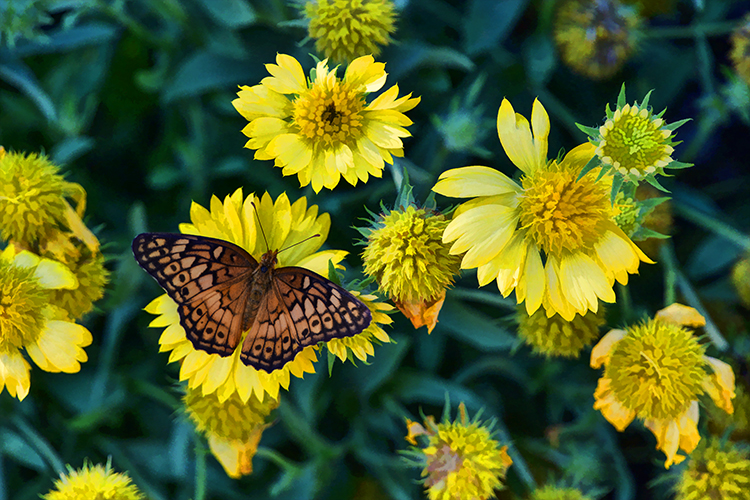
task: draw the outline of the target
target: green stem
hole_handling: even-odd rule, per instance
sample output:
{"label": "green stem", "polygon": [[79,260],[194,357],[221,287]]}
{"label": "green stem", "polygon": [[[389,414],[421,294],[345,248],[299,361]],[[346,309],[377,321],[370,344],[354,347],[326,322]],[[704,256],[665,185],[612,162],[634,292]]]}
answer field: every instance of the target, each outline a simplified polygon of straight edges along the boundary
{"label": "green stem", "polygon": [[711,36],[723,36],[728,34],[735,30],[738,25],[738,21],[726,21],[722,22],[696,24],[682,27],[678,26],[653,28],[646,30],[644,34],[645,38],[656,39],[664,38],[668,39],[693,38],[698,35]]}
{"label": "green stem", "polygon": [[660,255],[664,261],[671,268],[675,275],[675,281],[687,304],[695,309],[705,318],[706,324],[704,329],[709,338],[719,351],[723,352],[729,348],[729,344],[724,338],[710,316],[706,311],[701,302],[691,283],[678,267],[674,250],[670,242],[666,242],[662,247]]}
{"label": "green stem", "polygon": [[198,433],[194,433],[195,451],[195,491],[194,500],[204,500],[206,497],[206,450],[201,437]]}
{"label": "green stem", "polygon": [[11,421],[24,437],[30,446],[43,456],[52,469],[55,471],[56,475],[65,474],[67,471],[64,463],[53,448],[42,435],[38,433],[36,429],[29,424],[23,416],[16,414],[11,417]]}
{"label": "green stem", "polygon": [[617,282],[617,294],[618,298],[616,303],[619,304],[621,310],[622,318],[629,322],[633,319],[633,311],[632,300],[629,289],[625,286]]}
{"label": "green stem", "polygon": [[281,469],[293,475],[298,474],[300,467],[275,450],[261,446],[257,448],[256,456],[262,457],[276,464]]}
{"label": "green stem", "polygon": [[741,248],[750,251],[750,237],[743,234],[731,226],[697,210],[683,203],[673,201],[673,205],[677,213],[699,226],[719,236],[723,237]]}

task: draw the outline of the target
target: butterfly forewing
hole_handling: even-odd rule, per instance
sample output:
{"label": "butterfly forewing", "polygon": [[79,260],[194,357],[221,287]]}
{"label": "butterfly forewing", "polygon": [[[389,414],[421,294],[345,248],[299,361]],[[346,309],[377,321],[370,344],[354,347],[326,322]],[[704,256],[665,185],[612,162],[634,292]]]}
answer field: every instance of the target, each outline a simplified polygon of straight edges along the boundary
{"label": "butterfly forewing", "polygon": [[165,233],[144,233],[135,238],[132,246],[134,255],[140,266],[155,278],[159,284],[178,305],[181,326],[185,329],[187,337],[197,349],[226,356],[231,354],[236,348],[242,333],[243,318],[247,296],[247,281],[258,264],[252,256],[236,245],[217,239],[188,235]]}
{"label": "butterfly forewing", "polygon": [[341,287],[307,269],[296,267],[274,268],[276,251],[265,254],[260,265],[246,250],[226,241],[198,236],[166,233],[144,233],[135,238],[132,246],[135,257],[141,267],[151,274],[177,304],[181,325],[195,348],[224,356],[231,355],[236,349],[243,332],[249,329],[241,348],[240,358],[247,365],[270,372],[280,368],[293,359],[304,348],[327,340],[352,336],[361,332],[371,323],[371,314],[367,306]]}
{"label": "butterfly forewing", "polygon": [[308,346],[338,338],[353,336],[364,330],[371,323],[371,313],[366,306],[347,291],[328,280],[306,269],[297,267],[283,267],[274,271],[272,290],[266,295],[261,303],[254,323],[242,345],[241,359],[246,363],[270,371],[277,369],[293,359],[299,351]]}

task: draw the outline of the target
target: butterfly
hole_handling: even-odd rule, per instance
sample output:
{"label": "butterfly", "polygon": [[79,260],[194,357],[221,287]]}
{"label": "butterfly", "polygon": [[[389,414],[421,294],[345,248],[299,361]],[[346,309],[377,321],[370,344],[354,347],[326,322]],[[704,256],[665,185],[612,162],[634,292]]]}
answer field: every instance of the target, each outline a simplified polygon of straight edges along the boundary
{"label": "butterfly", "polygon": [[240,342],[243,332],[248,331],[242,343],[240,357],[244,364],[269,373],[281,368],[306,347],[337,338],[349,337],[360,333],[370,324],[372,317],[368,307],[346,290],[310,270],[299,267],[276,267],[278,250],[269,250],[257,261],[241,247],[223,240],[195,235],[164,233],[142,233],[133,240],[132,249],[137,263],[149,273],[177,304],[181,326],[196,349],[223,356],[232,356]]}

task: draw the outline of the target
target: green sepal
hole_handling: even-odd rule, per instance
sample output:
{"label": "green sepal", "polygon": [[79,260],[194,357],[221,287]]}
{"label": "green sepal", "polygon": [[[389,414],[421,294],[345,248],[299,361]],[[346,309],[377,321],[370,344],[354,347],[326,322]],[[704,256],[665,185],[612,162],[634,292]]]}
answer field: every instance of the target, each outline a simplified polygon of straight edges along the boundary
{"label": "green sepal", "polygon": [[619,175],[615,175],[613,178],[611,194],[611,205],[614,205],[615,200],[618,193],[624,181],[623,176]]}
{"label": "green sepal", "polygon": [[653,89],[651,89],[645,96],[641,104],[639,106],[636,101],[636,105],[638,105],[639,109],[647,109],[649,104],[650,96],[653,91]]}
{"label": "green sepal", "polygon": [[626,102],[625,83],[623,81],[617,100],[617,108],[620,109],[626,104]]}
{"label": "green sepal", "polygon": [[401,186],[394,205],[395,208],[404,208],[414,204],[413,189],[409,181],[408,171],[405,166],[402,169],[402,181]]}
{"label": "green sepal", "polygon": [[667,125],[664,125],[663,128],[667,130],[673,131],[675,130],[686,123],[692,120],[692,118],[688,118],[675,122],[673,122]]}
{"label": "green sepal", "polygon": [[664,239],[668,239],[672,236],[663,234],[643,226],[641,226],[630,236],[631,240],[641,241],[645,240],[649,238]]}
{"label": "green sepal", "polygon": [[582,169],[577,178],[576,181],[577,182],[584,176],[592,170],[600,166],[600,162],[598,156],[594,155],[587,163]]}
{"label": "green sepal", "polygon": [[424,203],[423,207],[424,209],[432,212],[436,212],[437,210],[437,205],[435,197],[436,193],[434,191],[430,191],[430,193],[427,197]]}
{"label": "green sepal", "polygon": [[652,211],[655,207],[671,199],[671,197],[660,197],[656,198],[651,198],[643,200],[638,200],[637,203],[639,207],[639,213],[645,215]]}
{"label": "green sepal", "polygon": [[664,108],[660,113],[656,114],[653,115],[653,118],[657,118],[657,119],[662,117],[665,113],[667,109],[668,108]]}
{"label": "green sepal", "polygon": [[596,182],[600,181],[607,173],[609,173],[612,168],[610,165],[606,165],[602,164],[602,167],[596,179]]}
{"label": "green sepal", "polygon": [[599,129],[596,127],[589,127],[578,123],[574,123],[580,130],[586,134],[592,139],[593,139],[600,136]]}
{"label": "green sepal", "polygon": [[688,168],[694,166],[694,164],[690,163],[686,163],[675,160],[674,160],[664,167],[664,168],[677,169],[681,169]]}
{"label": "green sepal", "polygon": [[614,115],[614,111],[610,108],[609,102],[605,107],[605,113],[608,119],[612,119]]}
{"label": "green sepal", "polygon": [[646,182],[647,182],[654,187],[659,190],[666,193],[671,193],[670,191],[665,188],[658,182],[654,176],[649,176],[645,178]]}

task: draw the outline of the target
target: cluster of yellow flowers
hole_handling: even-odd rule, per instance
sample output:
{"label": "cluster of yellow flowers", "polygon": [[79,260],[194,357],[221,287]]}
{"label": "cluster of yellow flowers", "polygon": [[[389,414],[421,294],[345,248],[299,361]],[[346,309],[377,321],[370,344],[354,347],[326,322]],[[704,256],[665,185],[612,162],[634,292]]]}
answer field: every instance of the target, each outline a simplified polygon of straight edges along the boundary
{"label": "cluster of yellow flowers", "polygon": [[[616,302],[615,281],[624,286],[649,258],[633,240],[648,235],[645,219],[660,202],[639,199],[635,190],[641,181],[661,189],[656,177],[667,169],[688,167],[672,159],[674,130],[684,122],[667,123],[644,102],[628,104],[623,91],[601,128],[581,127],[591,138],[556,158],[548,158],[549,117],[542,103],[535,99],[529,120],[504,99],[499,107],[496,124],[500,144],[520,175],[509,176],[492,167],[473,165],[442,171],[431,191],[444,197],[467,199],[452,212],[440,213],[433,194],[423,205],[415,201],[405,177],[394,208],[383,208],[362,232],[364,272],[416,327],[435,328],[447,290],[460,270],[475,270],[479,287],[494,283],[504,298],[515,292],[520,336],[540,355],[576,357],[597,339],[606,321],[601,304]],[[342,178],[353,186],[378,176],[404,154],[402,139],[410,136],[407,113],[421,101],[394,85],[370,100],[386,83],[385,63],[375,61],[379,46],[389,42],[395,19],[393,4],[385,0],[318,0],[303,7],[319,53],[347,65],[341,78],[325,58],[306,75],[297,59],[282,53],[266,68],[270,75],[254,86],[242,86],[232,104],[248,122],[242,131],[256,160],[268,160],[316,192],[334,189]],[[107,276],[98,242],[82,221],[86,194],[80,186],[64,180],[46,158],[0,151],[0,229],[7,245],[0,258],[0,386],[22,400],[29,392],[29,366],[20,349],[46,371],[77,372],[93,337],[78,321],[102,295]],[[698,449],[711,463],[745,460],[737,450],[716,459],[717,443],[699,448],[699,399],[706,393],[723,413],[733,413],[734,375],[731,366],[709,355],[692,330],[706,323],[696,310],[673,303],[642,324],[609,331],[591,350],[591,368],[605,367],[594,393],[594,407],[620,432],[638,417],[653,434],[668,468]],[[211,450],[231,478],[249,474],[261,437],[291,378],[314,372],[319,346],[306,347],[280,369],[267,372],[242,363],[240,349],[225,357],[200,350],[186,336],[176,302],[166,293],[150,302],[144,310],[156,316],[150,326],[164,329],[158,343],[180,366],[179,379],[186,382],[185,412],[207,439]],[[194,202],[180,232],[228,241],[244,249],[257,260],[268,249],[290,249],[278,255],[278,267],[299,266],[331,279],[348,252],[322,249],[332,223],[303,197],[245,194],[239,189],[222,199],[212,196],[208,209]],[[499,488],[512,461],[507,448],[492,437],[492,426],[475,418],[470,422],[462,402],[456,422],[446,413],[439,425],[429,416],[422,424],[406,420],[412,458],[419,464],[430,499],[487,499]],[[383,329],[393,308],[373,294],[351,291],[371,311],[372,323],[358,335],[326,341],[327,352],[340,359],[368,361],[376,344],[392,341]],[[121,498],[142,498],[126,477],[87,464],[82,471],[71,471],[46,498],[85,498],[81,495],[119,488]],[[600,77],[613,73],[634,44],[629,32],[637,25],[625,11],[623,31],[605,44],[616,53],[611,66],[575,66],[577,60],[599,59],[597,43],[583,47],[576,42],[581,33],[561,27],[556,37],[563,50],[586,50],[568,61],[578,69]],[[534,498],[587,498],[580,491],[549,486],[534,493]],[[595,14],[569,2],[562,12],[591,21]],[[693,466],[681,485],[686,499],[701,489],[688,476],[696,473]]]}

